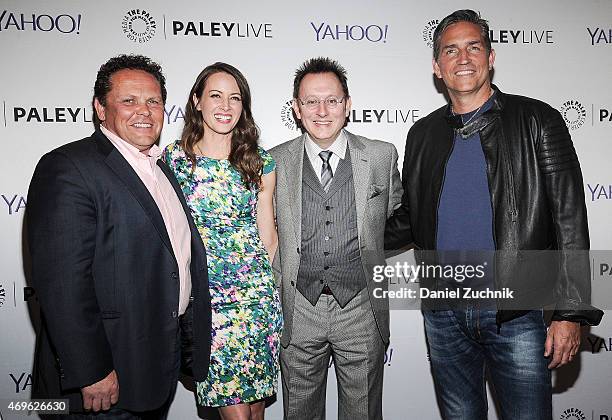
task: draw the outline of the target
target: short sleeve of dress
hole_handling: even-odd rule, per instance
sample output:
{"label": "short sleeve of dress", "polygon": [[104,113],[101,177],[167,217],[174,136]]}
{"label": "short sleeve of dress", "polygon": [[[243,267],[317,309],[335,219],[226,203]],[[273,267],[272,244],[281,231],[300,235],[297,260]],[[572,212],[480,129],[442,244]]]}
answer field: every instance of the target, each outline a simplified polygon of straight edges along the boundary
{"label": "short sleeve of dress", "polygon": [[161,159],[166,164],[171,167],[173,166],[173,154],[175,151],[178,145],[178,141],[166,145],[162,152]]}
{"label": "short sleeve of dress", "polygon": [[263,169],[262,174],[265,175],[274,171],[276,165],[275,161],[269,152],[268,152],[264,149],[260,147],[258,148],[259,152],[259,153],[263,160]]}

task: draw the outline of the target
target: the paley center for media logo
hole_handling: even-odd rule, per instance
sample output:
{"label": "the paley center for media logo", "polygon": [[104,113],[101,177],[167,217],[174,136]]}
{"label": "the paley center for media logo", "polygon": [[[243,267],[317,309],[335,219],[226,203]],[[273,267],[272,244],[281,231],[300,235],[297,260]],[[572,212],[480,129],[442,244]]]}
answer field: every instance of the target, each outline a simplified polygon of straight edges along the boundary
{"label": "the paley center for media logo", "polygon": [[157,31],[157,24],[151,13],[143,9],[132,9],[125,14],[122,20],[122,31],[128,39],[136,43],[143,43],[147,42],[153,38]]}
{"label": "the paley center for media logo", "polygon": [[292,106],[294,100],[288,100],[282,105],[281,110],[281,120],[284,126],[290,130],[299,130],[299,126],[295,119]]}
{"label": "the paley center for media logo", "polygon": [[564,102],[559,110],[565,122],[569,129],[575,130],[581,127],[585,122],[587,113],[585,108],[579,101],[572,99]]}
{"label": "the paley center for media logo", "polygon": [[1,308],[4,304],[6,299],[6,291],[3,285],[0,282],[0,306]]}
{"label": "the paley center for media logo", "polygon": [[573,407],[567,409],[562,412],[559,418],[559,420],[586,420],[586,417],[582,410]]}
{"label": "the paley center for media logo", "polygon": [[427,45],[428,47],[433,48],[433,35],[435,30],[439,23],[439,19],[434,19],[427,22],[427,23],[422,31],[422,36],[424,41]]}

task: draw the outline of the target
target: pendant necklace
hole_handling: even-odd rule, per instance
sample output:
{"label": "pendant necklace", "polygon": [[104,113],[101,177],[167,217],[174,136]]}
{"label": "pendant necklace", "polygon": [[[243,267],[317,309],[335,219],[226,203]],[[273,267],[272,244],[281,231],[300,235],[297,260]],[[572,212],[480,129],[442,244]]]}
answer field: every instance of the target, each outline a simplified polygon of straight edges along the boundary
{"label": "pendant necklace", "polygon": [[[460,117],[463,125],[465,126],[471,122],[475,117],[486,102],[486,100],[473,114],[467,121],[463,121],[463,117],[462,114],[459,114]],[[454,111],[451,105],[451,110],[453,115],[456,116],[457,116]]]}

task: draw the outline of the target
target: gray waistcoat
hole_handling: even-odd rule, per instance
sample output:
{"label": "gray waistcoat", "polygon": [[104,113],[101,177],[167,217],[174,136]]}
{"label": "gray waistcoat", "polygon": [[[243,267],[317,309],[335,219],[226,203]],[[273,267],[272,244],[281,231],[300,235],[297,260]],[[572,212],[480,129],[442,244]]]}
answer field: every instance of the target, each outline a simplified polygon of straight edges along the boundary
{"label": "gray waistcoat", "polygon": [[367,285],[361,262],[357,229],[357,221],[352,170],[349,150],[346,149],[345,159],[340,160],[327,194],[323,189],[306,153],[304,155],[302,183],[302,210],[300,262],[297,285],[298,291],[309,300],[311,304],[315,305],[324,286],[328,285],[338,303],[343,307],[361,290]]}

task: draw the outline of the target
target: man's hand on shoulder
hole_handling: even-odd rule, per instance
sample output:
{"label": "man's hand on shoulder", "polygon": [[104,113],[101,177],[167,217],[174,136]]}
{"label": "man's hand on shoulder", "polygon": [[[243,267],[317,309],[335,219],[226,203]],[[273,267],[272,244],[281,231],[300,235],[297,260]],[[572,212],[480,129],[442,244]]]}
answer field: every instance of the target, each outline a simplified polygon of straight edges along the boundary
{"label": "man's hand on shoulder", "polygon": [[119,387],[117,375],[115,370],[113,370],[103,379],[91,385],[82,388],[81,391],[83,399],[83,408],[86,410],[91,410],[95,412],[102,410],[106,410],[110,409],[112,405],[117,403],[119,395]]}
{"label": "man's hand on shoulder", "polygon": [[552,321],[548,331],[545,346],[545,350],[544,357],[553,356],[548,366],[549,370],[565,365],[573,360],[579,349],[581,338],[580,324],[576,322],[566,321]]}

